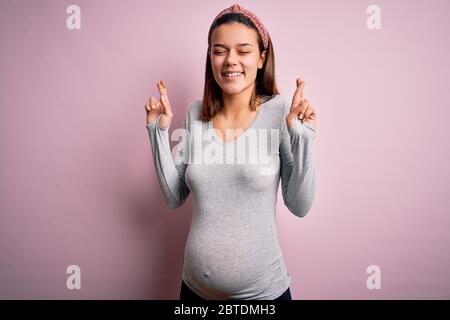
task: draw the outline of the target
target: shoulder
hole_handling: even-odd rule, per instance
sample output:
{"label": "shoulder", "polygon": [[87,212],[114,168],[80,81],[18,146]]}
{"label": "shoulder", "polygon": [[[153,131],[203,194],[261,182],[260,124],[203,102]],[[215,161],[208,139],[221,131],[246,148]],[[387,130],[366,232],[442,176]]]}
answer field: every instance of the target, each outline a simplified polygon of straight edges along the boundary
{"label": "shoulder", "polygon": [[202,100],[193,100],[188,104],[186,112],[186,117],[189,121],[193,121],[199,119],[200,112],[201,110]]}
{"label": "shoulder", "polygon": [[267,117],[277,122],[283,121],[289,112],[291,103],[291,99],[289,95],[284,95],[278,94],[280,95],[275,95],[266,100],[263,107],[265,110],[264,112]]}
{"label": "shoulder", "polygon": [[286,116],[289,112],[291,105],[292,101],[292,97],[288,95],[284,94],[283,95],[279,95],[280,103],[283,109],[283,115]]}
{"label": "shoulder", "polygon": [[266,98],[265,103],[266,104],[271,108],[285,109],[289,109],[291,101],[291,97],[289,95],[283,94],[279,94],[271,97],[270,96]]}
{"label": "shoulder", "polygon": [[199,110],[201,109],[202,101],[201,99],[196,99],[198,100],[194,100],[190,103],[189,103],[188,107],[188,111],[194,111],[194,112]]}

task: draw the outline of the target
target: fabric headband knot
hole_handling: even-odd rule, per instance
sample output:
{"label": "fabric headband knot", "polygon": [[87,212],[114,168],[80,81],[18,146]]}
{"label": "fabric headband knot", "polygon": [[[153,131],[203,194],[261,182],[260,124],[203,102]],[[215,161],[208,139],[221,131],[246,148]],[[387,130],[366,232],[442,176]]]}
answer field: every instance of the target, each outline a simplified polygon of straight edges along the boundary
{"label": "fabric headband knot", "polygon": [[243,8],[243,7],[238,4],[235,4],[225,9],[220,12],[213,21],[213,23],[219,18],[224,15],[228,13],[238,13],[242,14],[250,19],[256,27],[261,37],[264,47],[266,51],[268,47],[268,42],[269,38],[267,30],[259,18],[252,12]]}

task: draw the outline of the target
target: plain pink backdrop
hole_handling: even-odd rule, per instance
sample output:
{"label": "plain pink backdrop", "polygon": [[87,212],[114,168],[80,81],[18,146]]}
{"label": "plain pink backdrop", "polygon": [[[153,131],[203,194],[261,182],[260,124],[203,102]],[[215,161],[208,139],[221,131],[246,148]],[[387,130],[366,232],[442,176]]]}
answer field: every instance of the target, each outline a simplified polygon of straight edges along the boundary
{"label": "plain pink backdrop", "polygon": [[[75,299],[178,299],[185,241],[190,224],[192,205],[191,198],[176,212],[166,208],[157,183],[145,121],[144,105],[151,94],[159,99],[156,81],[166,79],[175,116],[170,130],[181,127],[187,105],[193,100],[202,98],[208,30],[215,14],[236,1],[50,1],[14,1],[0,0],[0,298]],[[300,76],[306,80],[305,95],[315,107],[318,115],[314,155],[318,185],[313,208],[303,220],[288,212],[279,193],[277,223],[284,256],[293,281],[291,291],[294,299],[405,299],[450,298],[450,267],[449,126],[449,1],[281,1],[237,1],[258,15],[268,28],[275,48],[277,80],[282,94],[292,95],[295,89],[295,79]],[[65,268],[73,264],[81,266],[81,290],[67,290]],[[81,7],[81,30],[68,30],[66,7],[75,3]],[[381,30],[368,30],[366,9],[371,3],[381,7]],[[381,290],[368,290],[366,268],[374,264],[381,268]]]}

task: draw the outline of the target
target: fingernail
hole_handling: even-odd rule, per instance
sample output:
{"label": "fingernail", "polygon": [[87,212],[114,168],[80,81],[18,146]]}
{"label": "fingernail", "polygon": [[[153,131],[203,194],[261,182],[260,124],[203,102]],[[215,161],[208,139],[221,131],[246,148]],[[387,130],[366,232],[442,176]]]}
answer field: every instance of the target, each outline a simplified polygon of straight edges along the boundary
{"label": "fingernail", "polygon": [[299,118],[302,119],[303,118],[303,114],[300,114]]}
{"label": "fingernail", "polygon": [[161,96],[162,101],[163,100],[165,100],[165,97],[163,93]]}

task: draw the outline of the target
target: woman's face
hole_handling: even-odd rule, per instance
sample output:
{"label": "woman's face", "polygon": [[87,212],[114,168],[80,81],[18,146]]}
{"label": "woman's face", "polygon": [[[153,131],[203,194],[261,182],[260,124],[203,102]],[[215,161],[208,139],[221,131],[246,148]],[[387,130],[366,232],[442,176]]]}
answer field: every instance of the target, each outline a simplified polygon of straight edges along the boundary
{"label": "woman's face", "polygon": [[[253,29],[241,23],[234,22],[220,25],[213,32],[211,36],[211,51],[210,56],[214,78],[225,94],[238,94],[248,89],[253,90],[252,86],[254,86],[258,69],[263,67],[265,56],[265,52],[260,54],[257,42],[257,32]],[[228,71],[240,72],[240,76],[228,77],[224,74]]]}

